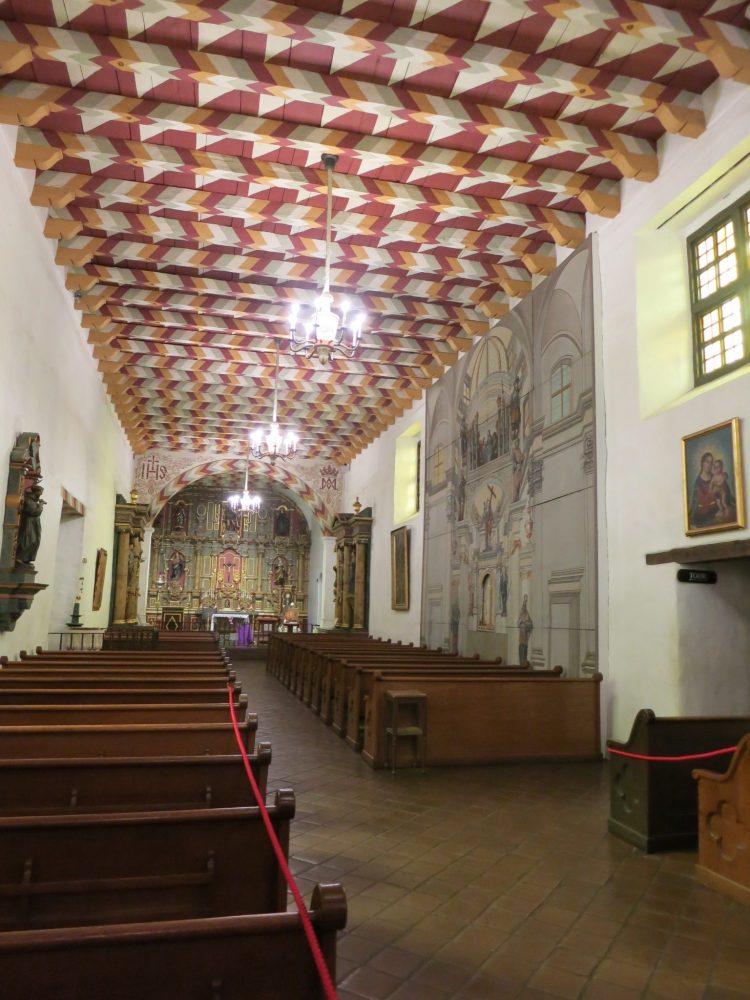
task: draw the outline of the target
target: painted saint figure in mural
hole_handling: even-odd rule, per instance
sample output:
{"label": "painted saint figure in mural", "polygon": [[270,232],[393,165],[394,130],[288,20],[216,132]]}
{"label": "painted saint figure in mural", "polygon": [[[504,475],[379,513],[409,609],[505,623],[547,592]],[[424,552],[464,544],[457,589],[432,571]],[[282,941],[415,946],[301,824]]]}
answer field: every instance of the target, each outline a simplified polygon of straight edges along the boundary
{"label": "painted saint figure in mural", "polygon": [[524,665],[528,660],[528,648],[529,640],[533,630],[533,621],[528,610],[527,603],[527,595],[524,595],[521,609],[518,620],[519,638],[519,664]]}
{"label": "painted saint figure in mural", "polygon": [[171,590],[180,590],[184,589],[186,562],[184,554],[178,551],[173,551],[169,559],[168,566],[168,585]]}
{"label": "painted saint figure in mural", "polygon": [[507,617],[508,582],[508,577],[506,568],[504,562],[501,566],[499,578],[499,588],[500,610],[501,617]]}
{"label": "painted saint figure in mural", "polygon": [[513,387],[510,398],[510,414],[511,432],[513,437],[517,438],[520,432],[521,418],[520,385],[520,379],[517,375],[514,379]]}

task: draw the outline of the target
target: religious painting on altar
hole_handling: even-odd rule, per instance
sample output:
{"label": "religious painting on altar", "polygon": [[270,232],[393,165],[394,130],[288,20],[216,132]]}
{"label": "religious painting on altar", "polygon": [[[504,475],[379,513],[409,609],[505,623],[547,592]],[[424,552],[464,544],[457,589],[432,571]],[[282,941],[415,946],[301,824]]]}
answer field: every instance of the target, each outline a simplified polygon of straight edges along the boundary
{"label": "religious painting on altar", "polygon": [[241,579],[242,563],[241,557],[237,551],[233,549],[226,549],[218,555],[217,566],[217,574],[216,585],[217,589],[227,592],[235,590],[239,587]]}
{"label": "religious painting on altar", "polygon": [[688,536],[745,527],[745,520],[743,479],[741,461],[739,419],[735,418],[683,437],[683,489],[685,532]]}
{"label": "religious painting on altar", "polygon": [[172,520],[171,529],[173,533],[185,533],[188,529],[188,510],[186,506],[183,502],[178,502],[171,509]]}
{"label": "religious painting on altar", "polygon": [[92,607],[92,611],[98,611],[101,607],[108,556],[107,549],[101,548],[97,550],[95,568]]}
{"label": "religious painting on altar", "polygon": [[282,556],[276,556],[271,565],[271,584],[273,588],[284,587],[289,582],[289,564],[287,559]]}
{"label": "religious painting on altar", "polygon": [[290,511],[288,507],[281,505],[276,512],[274,524],[274,535],[277,537],[289,537],[290,533]]}
{"label": "religious painting on altar", "polygon": [[169,591],[175,593],[180,593],[185,589],[186,579],[186,559],[184,553],[176,550],[171,553],[167,563],[167,586]]}
{"label": "religious painting on altar", "polygon": [[221,506],[221,525],[220,534],[227,532],[240,534],[241,524],[242,513],[238,510],[234,510],[226,504]]}

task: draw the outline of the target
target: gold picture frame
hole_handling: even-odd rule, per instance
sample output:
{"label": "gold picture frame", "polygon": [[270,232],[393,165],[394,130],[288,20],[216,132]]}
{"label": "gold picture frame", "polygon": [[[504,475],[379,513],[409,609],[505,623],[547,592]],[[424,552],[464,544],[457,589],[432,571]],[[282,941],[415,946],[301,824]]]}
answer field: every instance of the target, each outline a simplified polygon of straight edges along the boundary
{"label": "gold picture frame", "polygon": [[404,526],[391,531],[391,591],[392,599],[391,604],[392,610],[408,610],[410,605],[410,564],[409,541],[409,529]]}
{"label": "gold picture frame", "polygon": [[745,505],[739,418],[735,418],[682,437],[683,461],[683,491],[685,534],[689,536],[730,530],[745,527]]}

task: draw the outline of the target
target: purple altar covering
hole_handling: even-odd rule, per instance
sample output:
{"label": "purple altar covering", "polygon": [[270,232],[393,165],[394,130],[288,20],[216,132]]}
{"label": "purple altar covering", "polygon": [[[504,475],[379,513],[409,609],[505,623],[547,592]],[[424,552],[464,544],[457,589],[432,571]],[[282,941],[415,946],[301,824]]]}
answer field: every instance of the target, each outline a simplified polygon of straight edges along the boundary
{"label": "purple altar covering", "polygon": [[243,623],[237,628],[236,637],[236,646],[247,646],[252,645],[253,637],[252,625],[249,623]]}

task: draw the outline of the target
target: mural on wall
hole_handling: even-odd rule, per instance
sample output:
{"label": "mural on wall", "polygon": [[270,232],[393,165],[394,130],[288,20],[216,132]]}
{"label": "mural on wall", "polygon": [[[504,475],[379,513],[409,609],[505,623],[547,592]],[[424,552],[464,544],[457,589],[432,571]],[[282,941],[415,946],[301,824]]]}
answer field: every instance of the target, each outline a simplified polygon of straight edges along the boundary
{"label": "mural on wall", "polygon": [[[230,471],[242,474],[247,458],[231,457],[216,458],[214,453],[175,452],[160,448],[137,456],[134,465],[134,484],[141,502],[149,506],[153,518],[168,500],[172,501],[181,490],[210,476]],[[343,471],[329,462],[298,455],[275,468],[262,460],[250,459],[250,475],[259,474],[284,486],[304,502],[319,524],[324,534],[329,534],[335,512],[341,509],[343,496]],[[190,519],[192,515],[187,506],[177,506],[173,504],[169,529],[174,534],[193,533],[195,529]],[[238,531],[237,521],[230,513],[225,528],[229,531]],[[292,520],[295,516],[294,511],[290,511]]]}
{"label": "mural on wall", "polygon": [[505,662],[544,667],[560,664],[571,677],[592,673],[596,666],[596,570],[592,285],[591,245],[588,240],[427,393],[427,450],[422,639],[431,646],[492,657],[501,655]]}

